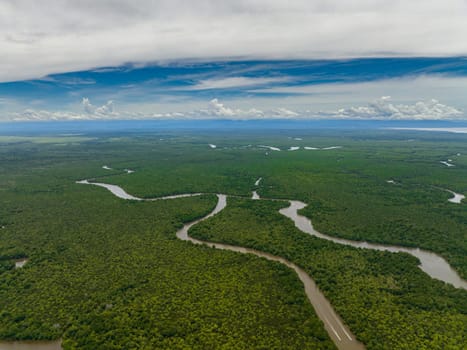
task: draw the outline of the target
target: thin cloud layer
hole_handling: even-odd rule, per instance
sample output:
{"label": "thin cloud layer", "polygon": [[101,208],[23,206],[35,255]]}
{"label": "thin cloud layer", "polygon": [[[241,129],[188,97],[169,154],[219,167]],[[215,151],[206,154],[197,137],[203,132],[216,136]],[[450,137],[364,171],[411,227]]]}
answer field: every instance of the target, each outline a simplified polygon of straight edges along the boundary
{"label": "thin cloud layer", "polygon": [[226,119],[239,120],[262,119],[335,119],[376,120],[446,120],[461,119],[465,116],[462,111],[450,106],[445,105],[435,100],[427,101],[420,101],[413,104],[397,104],[392,102],[390,96],[385,96],[367,105],[341,109],[334,111],[317,112],[307,111],[293,111],[282,107],[265,111],[256,108],[244,109],[228,107],[216,99],[209,101],[207,108],[185,112],[149,113],[123,111],[119,112],[114,110],[112,100],[99,107],[93,106],[88,98],[83,98],[82,103],[83,112],[79,113],[28,109],[20,113],[11,113],[5,121],[36,121],[59,120],[113,120],[124,119],[128,120],[157,119],[170,119],[174,120],[193,119]]}
{"label": "thin cloud layer", "polygon": [[291,78],[285,77],[270,78],[258,77],[253,78],[251,77],[232,77],[212,79],[201,80],[195,85],[186,89],[191,90],[200,90],[223,89],[239,88],[252,87],[257,87],[262,85],[266,85],[270,84],[287,82]]}
{"label": "thin cloud layer", "polygon": [[281,58],[297,59],[390,56],[467,56],[467,42],[464,37],[467,32],[467,3],[462,0],[414,0],[410,1],[364,0],[287,0],[228,0],[224,1],[208,0],[191,1],[181,0],[98,1],[88,0],[74,1],[52,0],[3,0],[0,4],[0,75],[0,81],[13,81],[42,77],[54,73],[75,71],[107,66],[116,66],[129,62],[145,63],[159,61],[193,59],[208,61],[215,59],[236,58],[276,59]]}

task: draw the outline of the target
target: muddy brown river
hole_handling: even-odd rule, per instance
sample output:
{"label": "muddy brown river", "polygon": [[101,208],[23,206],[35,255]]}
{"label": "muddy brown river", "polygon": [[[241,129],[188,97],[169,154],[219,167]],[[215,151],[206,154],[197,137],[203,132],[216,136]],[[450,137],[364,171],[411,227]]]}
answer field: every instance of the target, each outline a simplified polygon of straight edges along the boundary
{"label": "muddy brown river", "polygon": [[[308,274],[302,269],[284,258],[248,248],[199,240],[193,238],[188,235],[189,229],[194,225],[215,215],[224,209],[227,204],[227,196],[223,194],[217,194],[218,202],[214,210],[202,218],[184,225],[176,234],[179,239],[197,244],[207,245],[217,249],[226,250],[247,254],[252,254],[273,261],[281,263],[294,270],[304,286],[305,292],[316,313],[323,323],[326,330],[339,350],[352,350],[365,349],[364,345],[359,342],[342,320]],[[307,204],[294,200],[290,200],[290,206],[279,211],[283,215],[293,220],[297,228],[308,234],[340,244],[352,246],[358,248],[395,252],[402,252],[410,254],[418,258],[420,262],[419,268],[433,278],[446,282],[457,288],[467,289],[467,282],[458,275],[443,258],[434,253],[419,249],[354,241],[330,236],[320,233],[314,229],[310,219],[298,214],[298,210],[304,208]],[[117,197],[128,200],[145,201],[165,200],[202,195],[202,193],[198,193],[174,195],[150,199],[139,198],[131,195],[117,185],[93,182],[89,180],[76,181],[80,184],[93,185],[105,188]],[[0,342],[0,350],[61,350],[61,340],[48,342],[34,341]],[[255,190],[251,199],[262,200],[271,200],[261,198]],[[260,178],[254,185],[259,185]]]}
{"label": "muddy brown river", "polygon": [[304,286],[305,292],[317,315],[323,322],[326,330],[338,349],[345,350],[354,350],[365,349],[363,344],[357,340],[350,330],[343,322],[339,315],[334,310],[330,303],[316,285],[312,278],[302,269],[293,263],[281,257],[253,249],[237,246],[200,240],[190,237],[188,234],[189,229],[196,224],[213,216],[223,210],[227,204],[227,196],[222,194],[217,194],[218,202],[214,210],[209,214],[202,218],[185,225],[176,234],[179,239],[197,244],[202,244],[210,246],[217,249],[226,250],[247,254],[252,254],[266,259],[284,264],[295,271]]}

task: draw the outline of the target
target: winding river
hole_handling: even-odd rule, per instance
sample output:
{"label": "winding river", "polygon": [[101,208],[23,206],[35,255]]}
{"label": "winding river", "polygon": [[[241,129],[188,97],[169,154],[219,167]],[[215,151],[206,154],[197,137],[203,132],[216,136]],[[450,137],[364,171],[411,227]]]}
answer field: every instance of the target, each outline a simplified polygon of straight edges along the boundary
{"label": "winding river", "polygon": [[200,240],[190,237],[188,234],[189,229],[196,224],[213,216],[223,210],[227,204],[227,196],[223,194],[217,194],[218,202],[214,210],[203,218],[184,225],[176,234],[179,239],[197,244],[202,244],[210,246],[217,249],[226,250],[247,254],[252,254],[266,259],[271,261],[275,261],[283,264],[294,270],[304,285],[305,292],[317,315],[323,322],[326,330],[338,349],[347,350],[352,350],[365,349],[364,345],[358,341],[347,326],[343,322],[339,315],[334,310],[330,303],[316,285],[312,278],[302,269],[293,263],[281,257],[253,249],[237,246]]}
{"label": "winding river", "polygon": [[434,253],[421,249],[379,244],[362,241],[356,241],[329,236],[321,233],[314,229],[310,219],[304,216],[298,214],[298,210],[302,209],[308,205],[299,201],[291,200],[289,207],[280,210],[281,214],[292,219],[296,227],[302,231],[311,235],[340,244],[351,246],[353,247],[383,251],[408,253],[418,258],[420,262],[419,268],[433,278],[450,284],[457,288],[461,288],[467,290],[467,282],[460,277],[457,273],[448,263],[444,258]]}
{"label": "winding river", "polygon": [[[293,263],[281,257],[249,248],[205,241],[198,240],[191,237],[188,234],[189,229],[198,223],[215,215],[224,209],[227,204],[227,195],[221,194],[217,194],[218,202],[213,211],[200,219],[191,222],[184,225],[176,234],[179,239],[197,244],[204,244],[218,249],[251,254],[273,261],[281,263],[294,270],[303,284],[307,297],[314,308],[317,315],[322,321],[327,332],[339,350],[361,350],[366,348],[360,341],[359,342],[335,311],[330,303],[316,285],[312,278],[302,269]],[[133,196],[118,186],[104,183],[98,183],[87,180],[83,180],[76,183],[83,184],[93,185],[105,188],[119,198],[128,200],[149,201],[180,198],[201,195],[201,193],[185,194],[146,199]],[[261,199],[257,193],[253,194],[255,199]]]}
{"label": "winding river", "polygon": [[[297,228],[308,234],[340,244],[351,246],[358,248],[370,249],[382,251],[401,252],[410,254],[418,258],[420,262],[419,268],[431,277],[452,285],[455,287],[467,290],[467,284],[449,264],[444,258],[434,253],[417,248],[412,248],[374,243],[370,243],[363,241],[356,241],[329,236],[316,231],[308,218],[298,214],[298,210],[303,209],[307,204],[294,200],[290,200],[290,206],[279,211],[283,215],[293,220]],[[201,193],[185,194],[148,199],[139,198],[131,195],[118,186],[109,184],[90,182],[87,179],[76,183],[94,185],[106,188],[116,196],[123,199],[143,201],[142,200],[151,201],[165,199],[170,199],[201,195]],[[257,200],[261,199],[257,191],[253,191],[252,198]]]}
{"label": "winding river", "polygon": [[[364,348],[362,344],[356,341],[354,337],[335,312],[330,304],[316,286],[314,282],[308,274],[296,265],[280,257],[248,248],[197,240],[187,235],[189,228],[201,221],[215,215],[226,207],[226,195],[218,194],[218,204],[212,212],[203,218],[187,224],[177,232],[177,237],[197,244],[206,244],[215,248],[229,250],[244,253],[250,253],[271,260],[281,262],[294,270],[303,282],[307,296],[324,324],[328,333],[338,347],[343,349]],[[297,228],[308,234],[340,244],[352,246],[357,248],[370,249],[384,251],[408,253],[418,258],[420,262],[419,268],[431,277],[448,283],[457,288],[467,289],[467,284],[448,263],[445,259],[434,253],[420,249],[355,241],[328,236],[319,232],[314,229],[310,219],[298,214],[298,210],[303,209],[307,204],[294,200],[290,200],[290,206],[279,211],[283,215],[293,220]],[[123,199],[146,201],[178,198],[201,195],[201,193],[186,194],[147,199],[135,197],[129,194],[120,187],[115,185],[91,182],[86,179],[77,183],[94,185],[106,188],[116,196]],[[257,191],[253,191],[252,199],[261,200]]]}
{"label": "winding river", "polygon": [[[196,244],[203,244],[218,249],[250,254],[281,263],[294,270],[304,286],[305,292],[317,315],[323,322],[326,330],[339,350],[354,350],[365,349],[364,345],[359,342],[342,320],[308,274],[302,269],[293,263],[281,257],[249,248],[198,240],[189,236],[188,231],[194,225],[215,215],[224,209],[227,204],[227,196],[223,194],[217,194],[218,202],[213,211],[200,219],[185,224],[176,234],[179,239]],[[314,229],[310,219],[298,214],[298,210],[303,209],[308,204],[295,200],[289,200],[290,206],[279,211],[283,215],[293,220],[296,227],[305,233],[340,244],[360,248],[384,251],[408,253],[418,258],[420,262],[419,268],[431,277],[448,283],[457,288],[467,289],[467,282],[458,275],[443,258],[434,253],[419,249],[355,241],[330,236],[320,233]],[[174,195],[148,199],[132,196],[119,186],[103,183],[93,182],[89,179],[75,182],[79,184],[93,185],[105,188],[117,197],[125,200],[148,201],[165,200],[203,195],[203,193],[197,193]],[[61,349],[60,341],[46,342],[0,342],[0,350],[57,350]],[[255,190],[252,195],[252,199],[261,200],[272,200],[270,199],[262,199]],[[259,185],[260,178],[254,185]]]}

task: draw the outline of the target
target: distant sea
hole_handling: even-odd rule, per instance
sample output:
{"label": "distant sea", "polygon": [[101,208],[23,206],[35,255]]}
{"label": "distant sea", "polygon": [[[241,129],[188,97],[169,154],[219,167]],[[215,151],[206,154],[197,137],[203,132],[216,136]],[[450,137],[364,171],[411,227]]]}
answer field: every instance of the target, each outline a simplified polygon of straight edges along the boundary
{"label": "distant sea", "polygon": [[148,132],[178,130],[249,130],[253,131],[276,130],[293,130],[342,129],[348,130],[381,129],[446,129],[432,131],[450,131],[447,129],[467,129],[467,121],[410,121],[352,120],[112,120],[100,121],[52,121],[30,122],[0,122],[0,135],[17,135],[60,134],[128,132]]}

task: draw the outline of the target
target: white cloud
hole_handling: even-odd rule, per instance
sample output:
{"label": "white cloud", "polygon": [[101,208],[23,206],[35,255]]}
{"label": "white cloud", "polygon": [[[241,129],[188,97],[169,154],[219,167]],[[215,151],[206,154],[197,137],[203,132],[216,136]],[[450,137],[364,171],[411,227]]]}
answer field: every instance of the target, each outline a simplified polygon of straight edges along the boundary
{"label": "white cloud", "polygon": [[48,121],[55,120],[59,121],[72,120],[86,120],[109,119],[121,119],[128,118],[135,119],[139,117],[144,119],[144,115],[140,115],[137,113],[125,113],[121,114],[113,111],[113,101],[109,101],[105,104],[99,107],[93,106],[88,98],[83,98],[82,101],[83,113],[79,113],[68,111],[60,111],[38,110],[28,108],[21,112],[10,113],[6,114],[6,118],[3,118],[4,121]]}
{"label": "white cloud", "polygon": [[231,108],[226,106],[217,99],[212,99],[209,103],[207,109],[201,109],[189,112],[185,114],[186,117],[195,118],[210,118],[208,119],[216,118],[245,119],[249,119],[260,118],[264,117],[264,112],[258,109],[253,108],[248,110],[236,109]]}
{"label": "white cloud", "polygon": [[282,107],[278,107],[280,108],[273,109],[271,112],[271,115],[275,117],[282,118],[290,118],[299,117],[300,115],[299,113],[292,111]]}
{"label": "white cloud", "polygon": [[70,120],[110,120],[125,119],[129,120],[156,119],[230,119],[238,120],[259,119],[363,119],[386,120],[440,120],[465,119],[463,111],[441,103],[436,100],[422,101],[410,104],[393,103],[390,96],[384,96],[366,105],[346,108],[333,111],[301,111],[280,107],[265,111],[257,108],[242,109],[229,107],[217,99],[210,100],[207,107],[184,112],[167,112],[163,113],[153,112],[148,113],[129,111],[118,112],[114,110],[112,100],[99,107],[93,106],[88,98],[83,98],[82,102],[83,112],[79,113],[64,111],[52,111],[27,109],[22,112],[8,114],[5,120],[23,121]]}
{"label": "white cloud", "polygon": [[88,98],[83,98],[82,100],[82,104],[83,108],[86,113],[91,114],[93,113],[95,109],[93,105],[90,102]]}
{"label": "white cloud", "polygon": [[219,89],[223,89],[245,87],[249,87],[258,86],[276,83],[281,83],[285,82],[290,79],[286,77],[266,78],[237,77],[226,77],[228,78],[212,79],[208,79],[199,81],[196,85],[188,88],[188,90],[198,90]]}
{"label": "white cloud", "polygon": [[365,0],[254,0],[200,0],[196,1],[178,0],[112,0],[86,0],[74,1],[52,0],[1,0],[0,8],[0,82],[41,77],[53,73],[74,71],[106,66],[117,66],[127,62],[148,62],[184,59],[262,58],[266,59],[289,58],[331,58],[375,56],[467,56],[467,42],[465,38],[467,31],[467,2],[462,0],[413,0],[409,1]]}
{"label": "white cloud", "polygon": [[233,116],[239,113],[239,111],[234,111],[233,109],[226,107],[216,99],[214,99],[209,102],[209,106],[207,110],[206,109],[206,114],[216,116],[221,116],[226,117]]}
{"label": "white cloud", "polygon": [[92,79],[86,79],[74,77],[55,77],[47,76],[40,79],[39,78],[40,81],[57,83],[58,84],[70,86],[79,85],[92,85],[96,83],[96,81]]}
{"label": "white cloud", "polygon": [[94,113],[98,115],[112,115],[114,112],[113,101],[108,101],[106,104],[95,109]]}
{"label": "white cloud", "polygon": [[84,115],[71,112],[55,111],[37,110],[31,109],[27,109],[22,112],[10,114],[6,121],[55,121],[75,120],[94,119]]}
{"label": "white cloud", "polygon": [[119,116],[117,115],[119,114],[114,112],[113,101],[109,101],[104,105],[97,107],[93,106],[88,98],[83,98],[82,101],[82,105],[85,112],[90,115],[101,116],[105,117],[106,116]]}
{"label": "white cloud", "polygon": [[365,106],[354,107],[343,109],[333,112],[323,112],[319,114],[323,117],[351,119],[370,119],[393,120],[432,120],[451,119],[464,118],[463,112],[453,107],[442,104],[436,100],[425,101],[421,101],[411,104],[395,104],[391,102],[391,96],[384,96]]}

